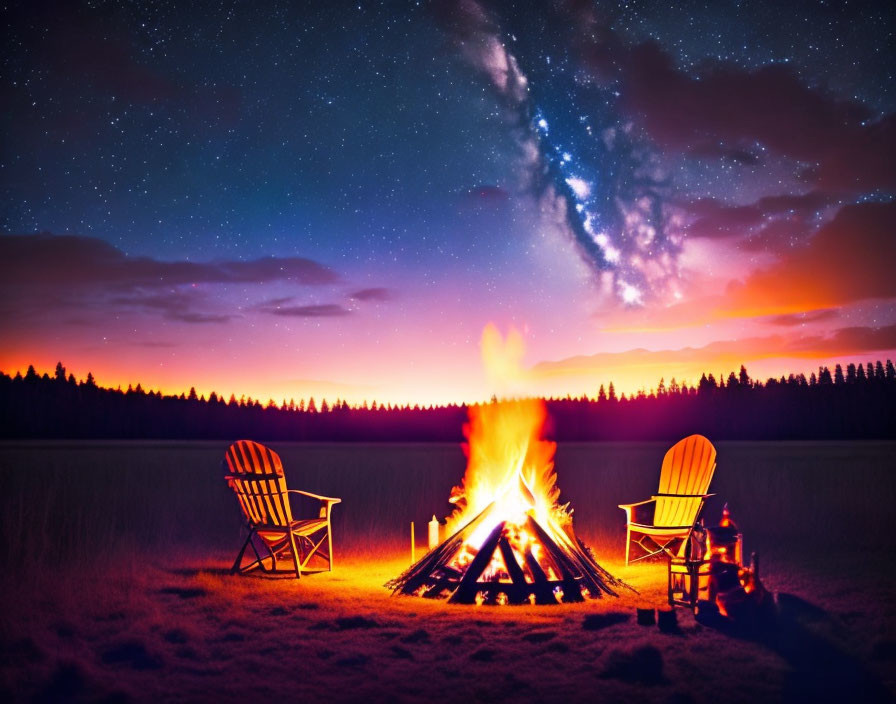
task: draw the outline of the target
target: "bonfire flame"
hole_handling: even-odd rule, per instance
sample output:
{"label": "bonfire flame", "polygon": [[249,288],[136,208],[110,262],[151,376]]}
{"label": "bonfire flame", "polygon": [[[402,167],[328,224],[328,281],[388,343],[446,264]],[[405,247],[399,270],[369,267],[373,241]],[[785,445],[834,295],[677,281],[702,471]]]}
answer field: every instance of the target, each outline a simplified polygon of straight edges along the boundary
{"label": "bonfire flame", "polygon": [[[612,586],[627,586],[604,571],[573,534],[571,509],[558,503],[559,494],[553,460],[556,444],[543,438],[547,411],[544,401],[536,399],[498,401],[469,408],[469,422],[464,427],[467,467],[461,484],[453,489],[449,500],[456,507],[447,520],[448,539],[388,585],[399,592],[435,597],[451,591],[450,601],[461,603],[556,603],[564,600],[579,601],[587,597],[599,597],[601,592],[613,594]],[[503,374],[517,370],[521,350],[519,336],[510,335],[504,348],[496,330],[490,325],[483,333],[483,357],[490,374],[497,369]]]}
{"label": "bonfire flame", "polygon": [[[468,462],[462,483],[453,489],[449,500],[456,508],[446,522],[448,533],[456,531],[488,509],[488,513],[465,540],[462,548],[449,564],[456,568],[465,567],[499,523],[506,522],[505,530],[516,555],[525,565],[525,553],[530,544],[537,560],[540,546],[524,527],[530,516],[551,533],[566,530],[572,519],[566,506],[558,506],[559,493],[553,461],[556,444],[541,438],[547,413],[544,401],[537,399],[494,402],[469,408],[469,422],[463,430],[468,441],[463,446]],[[486,573],[508,573],[497,552]]]}
{"label": "bonfire flame", "polygon": [[[495,402],[469,408],[469,423],[463,428],[467,441],[463,446],[468,462],[462,483],[453,489],[449,500],[457,507],[447,521],[448,530],[452,532],[475,517],[493,503],[497,504],[496,514],[515,523],[522,523],[529,512],[534,510],[538,521],[545,522],[555,510],[559,495],[553,461],[556,444],[541,438],[546,414],[545,403],[538,399]],[[482,526],[487,535],[492,524]]]}

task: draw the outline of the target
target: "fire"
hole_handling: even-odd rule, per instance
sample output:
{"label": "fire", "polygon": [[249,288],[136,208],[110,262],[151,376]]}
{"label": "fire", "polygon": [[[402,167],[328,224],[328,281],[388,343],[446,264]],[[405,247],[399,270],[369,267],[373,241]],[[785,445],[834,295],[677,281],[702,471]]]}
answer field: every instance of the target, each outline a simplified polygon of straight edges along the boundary
{"label": "fire", "polygon": [[[522,549],[533,540],[521,527],[530,514],[543,526],[568,524],[570,515],[556,503],[559,497],[553,460],[556,444],[543,438],[547,409],[542,399],[499,400],[469,408],[469,421],[463,429],[467,441],[463,446],[468,462],[462,483],[453,489],[449,501],[456,506],[446,523],[449,533],[461,527],[494,504],[488,518],[482,522],[465,543],[477,551],[500,520],[516,526],[516,541]],[[481,345],[483,364],[491,380],[505,389],[511,388],[523,377],[522,360],[525,350],[522,335],[512,327],[504,339],[492,323],[483,329]]]}
{"label": "fire", "polygon": [[559,495],[553,461],[556,444],[541,437],[546,416],[545,403],[539,399],[494,402],[469,408],[469,422],[464,429],[467,442],[463,445],[468,462],[462,483],[453,490],[449,500],[457,507],[447,521],[448,530],[452,531],[469,521],[494,503],[493,519],[482,524],[470,541],[475,543],[475,537],[482,538],[475,544],[476,548],[500,520],[507,520],[517,525],[524,523],[529,512],[534,511],[536,519],[543,524],[550,522],[553,514],[559,510],[556,504]]}
{"label": "fire", "polygon": [[[547,412],[546,404],[540,399],[499,400],[469,408],[469,421],[464,427],[467,466],[461,484],[452,490],[449,500],[455,506],[445,525],[450,536],[388,585],[394,590],[434,598],[447,593],[452,603],[483,604],[531,603],[546,604],[600,597],[601,592],[616,595],[611,587],[628,586],[613,577],[597,564],[591,552],[576,538],[572,526],[572,512],[567,505],[560,505],[554,463],[556,444],[543,438]],[[507,383],[521,379],[522,337],[512,331],[504,341],[494,326],[488,326],[483,333],[482,348],[485,365],[491,376]]]}
{"label": "fire", "polygon": [[[504,533],[510,548],[510,556],[496,550],[483,574],[484,578],[497,582],[512,583],[511,570],[506,562],[513,560],[522,565],[523,578],[529,583],[535,581],[526,556],[542,565],[547,580],[556,581],[558,576],[553,566],[544,558],[541,544],[526,527],[530,516],[556,540],[564,540],[566,528],[571,526],[571,512],[558,504],[559,494],[553,460],[556,444],[542,437],[547,414],[545,403],[537,398],[494,402],[469,408],[469,422],[463,430],[468,441],[463,445],[468,464],[461,484],[453,489],[449,500],[456,508],[446,522],[448,533],[460,529],[482,513],[488,511],[449,562],[449,567],[462,572],[467,569],[488,537],[501,522],[505,524]],[[504,603],[507,595],[499,595],[495,603]]]}

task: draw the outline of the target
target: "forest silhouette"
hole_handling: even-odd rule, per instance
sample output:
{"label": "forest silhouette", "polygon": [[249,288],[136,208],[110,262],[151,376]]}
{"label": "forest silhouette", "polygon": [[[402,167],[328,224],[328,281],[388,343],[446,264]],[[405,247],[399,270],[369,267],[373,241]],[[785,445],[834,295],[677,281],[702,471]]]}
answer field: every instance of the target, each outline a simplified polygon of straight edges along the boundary
{"label": "forest silhouette", "polygon": [[[174,396],[145,390],[139,384],[126,390],[99,387],[91,374],[79,381],[59,362],[53,374],[38,374],[32,365],[24,376],[0,373],[0,437],[7,439],[188,439],[231,440],[244,437],[265,441],[462,441],[467,405],[420,406],[365,403],[353,405],[341,400],[262,402],[249,398],[223,398],[212,392],[207,399],[194,390]],[[546,399],[549,413],[547,437],[560,441],[671,441],[696,431],[717,440],[781,440],[892,439],[896,436],[896,373],[892,361],[823,368],[809,376],[794,374],[761,382],[751,379],[743,366],[723,379],[704,374],[696,386],[661,379],[656,389],[618,397],[612,383],[589,396]]]}

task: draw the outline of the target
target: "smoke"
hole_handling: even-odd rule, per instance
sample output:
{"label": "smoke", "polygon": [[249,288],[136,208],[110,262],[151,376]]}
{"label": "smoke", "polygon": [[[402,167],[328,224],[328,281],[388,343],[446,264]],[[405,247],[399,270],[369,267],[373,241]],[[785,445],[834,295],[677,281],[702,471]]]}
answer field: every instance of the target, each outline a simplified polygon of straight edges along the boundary
{"label": "smoke", "polygon": [[502,337],[500,330],[492,323],[488,323],[483,330],[480,343],[483,366],[492,390],[501,397],[510,397],[522,393],[527,376],[523,366],[525,346],[521,333],[512,326],[508,331],[506,337]]}
{"label": "smoke", "polygon": [[[571,241],[600,286],[629,306],[676,299],[681,238],[676,215],[667,202],[668,181],[653,150],[615,110],[613,80],[596,80],[593,66],[585,66],[576,57],[584,55],[579,45],[573,53],[570,44],[582,42],[582,31],[564,41],[564,32],[544,26],[551,18],[537,12],[517,12],[515,17],[500,18],[473,0],[440,6],[442,20],[456,49],[490,87],[504,111],[508,128],[518,148],[517,169],[519,191],[533,199],[541,216],[540,226]],[[594,32],[592,58],[598,49],[608,51],[607,35]]]}

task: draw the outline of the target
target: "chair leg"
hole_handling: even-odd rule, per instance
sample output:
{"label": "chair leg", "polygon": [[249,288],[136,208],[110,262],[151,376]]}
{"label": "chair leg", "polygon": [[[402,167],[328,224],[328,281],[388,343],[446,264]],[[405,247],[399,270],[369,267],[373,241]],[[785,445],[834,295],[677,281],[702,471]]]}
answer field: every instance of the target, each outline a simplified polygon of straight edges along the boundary
{"label": "chair leg", "polygon": [[628,566],[629,564],[630,551],[631,535],[631,530],[630,525],[627,525],[626,545],[625,556],[625,565]]}
{"label": "chair leg", "polygon": [[329,571],[333,571],[333,556],[332,539],[332,535],[331,524],[328,516],[327,528],[328,550],[328,563]]}
{"label": "chair leg", "polygon": [[295,568],[296,578],[301,579],[300,559],[297,548],[295,537],[291,531],[289,533],[289,537]]}
{"label": "chair leg", "polygon": [[[268,570],[264,565],[263,560],[253,540],[250,544],[256,557],[256,561],[259,567],[262,571],[267,572]],[[272,570],[275,569],[276,564],[276,560],[273,552],[271,552],[272,566]]]}
{"label": "chair leg", "polygon": [[[250,530],[249,534],[246,540],[241,548],[233,565],[231,569],[231,574],[234,574],[240,571],[240,566],[244,554],[246,549],[250,544],[254,531]],[[253,547],[254,550],[254,544]]]}
{"label": "chair leg", "polygon": [[[304,558],[301,564],[303,568],[308,565],[310,561],[319,551],[324,542],[327,538],[327,534],[325,532],[316,543],[308,536],[303,536],[301,540],[305,541],[307,544],[307,550]],[[323,559],[324,559],[322,555],[318,555]]]}
{"label": "chair leg", "polygon": [[[663,555],[670,558],[674,557],[673,549],[669,547],[677,540],[682,539],[678,536],[674,536],[661,542],[661,538],[645,535],[638,539],[633,541],[640,547],[643,554],[633,559],[629,560],[629,549],[630,543],[627,542],[627,560],[626,565],[659,555]],[[650,544],[645,543],[650,540]]]}

